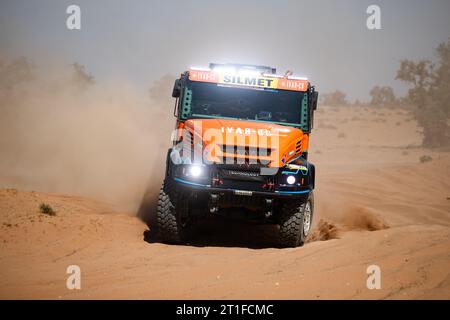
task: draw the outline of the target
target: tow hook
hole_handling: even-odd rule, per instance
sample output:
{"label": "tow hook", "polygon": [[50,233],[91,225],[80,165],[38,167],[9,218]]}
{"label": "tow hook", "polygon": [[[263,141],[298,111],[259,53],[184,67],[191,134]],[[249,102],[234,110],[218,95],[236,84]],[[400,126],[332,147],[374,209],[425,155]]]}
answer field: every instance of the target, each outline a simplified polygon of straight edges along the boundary
{"label": "tow hook", "polygon": [[209,209],[210,213],[217,213],[218,211],[218,203],[219,195],[217,194],[211,194],[210,197],[209,205]]}
{"label": "tow hook", "polygon": [[268,218],[272,216],[273,210],[273,199],[265,199],[265,217]]}

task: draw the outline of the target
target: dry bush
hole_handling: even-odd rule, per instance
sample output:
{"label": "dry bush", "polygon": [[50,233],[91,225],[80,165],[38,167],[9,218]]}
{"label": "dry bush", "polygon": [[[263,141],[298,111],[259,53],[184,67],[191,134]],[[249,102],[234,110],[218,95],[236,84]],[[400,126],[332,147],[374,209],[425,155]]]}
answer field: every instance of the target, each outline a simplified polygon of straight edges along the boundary
{"label": "dry bush", "polygon": [[425,155],[421,156],[419,160],[420,160],[420,163],[423,163],[430,162],[434,159],[430,156],[428,155]]}
{"label": "dry bush", "polygon": [[40,212],[47,215],[53,216],[57,215],[56,214],[55,210],[48,204],[46,203],[41,203],[40,207]]}

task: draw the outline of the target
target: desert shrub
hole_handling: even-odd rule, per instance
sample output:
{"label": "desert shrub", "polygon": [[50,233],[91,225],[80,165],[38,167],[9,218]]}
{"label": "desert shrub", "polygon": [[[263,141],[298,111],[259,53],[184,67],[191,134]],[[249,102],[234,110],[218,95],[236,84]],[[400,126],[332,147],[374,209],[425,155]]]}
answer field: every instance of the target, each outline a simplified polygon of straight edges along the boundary
{"label": "desert shrub", "polygon": [[50,215],[51,216],[55,216],[56,214],[56,213],[52,207],[49,204],[45,203],[41,203],[40,208],[40,212],[44,214]]}
{"label": "desert shrub", "polygon": [[420,160],[421,163],[424,163],[432,161],[433,159],[432,157],[427,155],[422,155],[424,156],[421,156],[419,160]]}

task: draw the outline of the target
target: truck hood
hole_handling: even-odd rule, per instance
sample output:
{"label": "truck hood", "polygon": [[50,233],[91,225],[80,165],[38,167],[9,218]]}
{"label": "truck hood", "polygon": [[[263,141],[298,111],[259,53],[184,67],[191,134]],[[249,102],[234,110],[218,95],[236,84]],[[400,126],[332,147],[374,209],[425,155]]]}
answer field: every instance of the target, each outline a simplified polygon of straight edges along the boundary
{"label": "truck hood", "polygon": [[[243,148],[249,150],[257,150],[259,156],[261,149],[270,149],[269,153],[261,152],[262,155],[257,157],[266,160],[270,158],[271,166],[282,166],[296,156],[300,155],[306,146],[303,140],[307,140],[307,135],[303,133],[301,129],[292,127],[279,125],[268,122],[219,119],[193,119],[185,121],[185,128],[193,134],[195,140],[200,138],[204,147],[212,145],[218,146],[217,150],[222,150],[216,154],[212,156],[219,156],[234,157],[242,155],[231,154],[227,151],[233,150],[230,146]],[[252,158],[252,154],[246,154],[245,158]],[[222,148],[223,145],[228,146],[229,149]]]}

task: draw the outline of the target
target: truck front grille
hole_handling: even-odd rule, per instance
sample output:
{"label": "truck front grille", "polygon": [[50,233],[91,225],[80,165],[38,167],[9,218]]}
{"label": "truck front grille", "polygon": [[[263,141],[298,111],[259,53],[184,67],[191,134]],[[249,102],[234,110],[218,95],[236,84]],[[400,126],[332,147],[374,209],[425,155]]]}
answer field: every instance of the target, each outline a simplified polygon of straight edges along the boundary
{"label": "truck front grille", "polygon": [[222,154],[220,158],[223,164],[230,164],[259,165],[268,166],[272,159],[273,151],[275,151],[271,148],[265,148],[244,146],[224,145],[219,145]]}
{"label": "truck front grille", "polygon": [[239,156],[271,156],[272,152],[272,148],[267,148],[253,147],[245,146],[225,145],[219,145],[222,152],[223,153],[229,154],[233,154]]}

